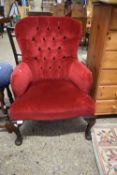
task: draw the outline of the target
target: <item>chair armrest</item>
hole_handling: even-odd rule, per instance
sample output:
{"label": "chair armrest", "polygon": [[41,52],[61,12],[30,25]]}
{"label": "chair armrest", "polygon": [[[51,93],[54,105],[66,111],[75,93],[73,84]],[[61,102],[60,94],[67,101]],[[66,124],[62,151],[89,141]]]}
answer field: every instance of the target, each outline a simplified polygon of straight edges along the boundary
{"label": "chair armrest", "polygon": [[21,64],[17,66],[11,75],[11,86],[13,90],[15,97],[21,96],[26,90],[31,82],[32,82],[32,73],[29,67],[26,63],[21,63]]}
{"label": "chair armrest", "polygon": [[92,73],[85,65],[81,63],[77,60],[75,61],[74,61],[70,67],[69,73],[69,77],[80,89],[86,93],[88,93],[91,87],[93,80]]}

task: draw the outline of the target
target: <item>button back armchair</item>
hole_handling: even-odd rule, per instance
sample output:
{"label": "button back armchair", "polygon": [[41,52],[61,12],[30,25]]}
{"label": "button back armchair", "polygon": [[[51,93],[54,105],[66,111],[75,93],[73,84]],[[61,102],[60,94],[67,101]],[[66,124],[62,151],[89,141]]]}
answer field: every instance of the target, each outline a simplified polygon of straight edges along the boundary
{"label": "button back armchair", "polygon": [[22,138],[17,121],[20,120],[47,120],[45,121],[52,120],[51,121],[55,120],[66,119],[76,117],[80,117],[89,118],[87,127],[85,133],[86,138],[89,139],[91,138],[90,133],[91,128],[95,122],[94,111],[95,113],[95,103],[88,94],[91,87],[92,81],[92,74],[88,68],[77,60],[77,51],[79,43],[81,36],[81,26],[80,22],[68,17],[64,17],[34,16],[32,17],[28,17],[21,20],[17,23],[15,29],[16,37],[20,47],[22,54],[22,63],[16,67],[12,74],[11,79],[11,84],[15,97],[15,99],[11,106],[9,110],[9,121],[7,125],[8,131],[16,133],[17,137],[15,142],[17,146],[22,144]]}

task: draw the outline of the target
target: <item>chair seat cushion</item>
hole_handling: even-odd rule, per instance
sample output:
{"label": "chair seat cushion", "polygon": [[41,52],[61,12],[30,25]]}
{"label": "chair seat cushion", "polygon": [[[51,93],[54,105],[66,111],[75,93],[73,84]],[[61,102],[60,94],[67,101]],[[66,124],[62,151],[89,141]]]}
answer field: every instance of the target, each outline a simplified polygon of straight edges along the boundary
{"label": "chair seat cushion", "polygon": [[86,94],[80,90],[77,86],[70,81],[64,80],[42,80],[31,85],[25,94],[20,97],[16,98],[15,102],[12,104],[9,112],[10,114],[10,118],[13,120],[53,120],[69,118],[74,117],[87,116],[93,116],[94,114],[95,108],[95,104],[91,97]]}

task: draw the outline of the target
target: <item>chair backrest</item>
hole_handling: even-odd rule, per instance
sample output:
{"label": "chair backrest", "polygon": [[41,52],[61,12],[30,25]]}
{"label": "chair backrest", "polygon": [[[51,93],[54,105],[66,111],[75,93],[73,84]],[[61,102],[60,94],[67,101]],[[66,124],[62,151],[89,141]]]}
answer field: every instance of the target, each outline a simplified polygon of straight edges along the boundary
{"label": "chair backrest", "polygon": [[79,43],[81,36],[81,23],[77,20],[75,20],[69,17],[57,17],[53,16],[49,17],[45,16],[38,16],[33,17],[28,17],[21,20],[17,23],[15,29],[16,37],[18,41],[22,54],[22,60],[28,63],[32,71],[34,79],[34,81],[38,81],[40,79],[61,78],[65,78],[67,75],[68,68],[70,64],[74,61],[73,60],[77,58],[77,51],[79,44]]}

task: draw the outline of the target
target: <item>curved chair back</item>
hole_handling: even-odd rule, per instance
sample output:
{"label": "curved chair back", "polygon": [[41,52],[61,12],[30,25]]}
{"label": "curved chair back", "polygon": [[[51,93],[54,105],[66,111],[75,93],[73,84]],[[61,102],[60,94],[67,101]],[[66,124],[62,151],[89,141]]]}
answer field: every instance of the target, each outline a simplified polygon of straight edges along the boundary
{"label": "curved chair back", "polygon": [[72,61],[77,58],[77,51],[79,44],[79,43],[81,36],[81,25],[79,21],[68,17],[43,16],[31,16],[33,17],[28,17],[23,19],[19,21],[16,25],[15,31],[18,42],[22,52],[22,60],[28,63],[30,67],[35,78],[35,81],[40,79],[57,78],[62,78],[66,77],[68,68]]}

